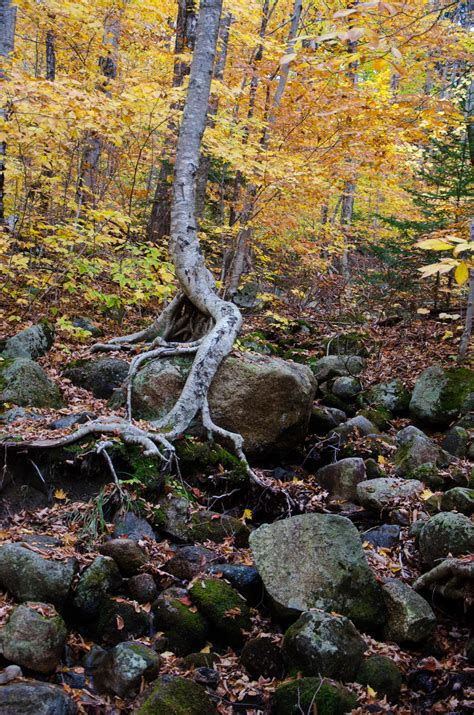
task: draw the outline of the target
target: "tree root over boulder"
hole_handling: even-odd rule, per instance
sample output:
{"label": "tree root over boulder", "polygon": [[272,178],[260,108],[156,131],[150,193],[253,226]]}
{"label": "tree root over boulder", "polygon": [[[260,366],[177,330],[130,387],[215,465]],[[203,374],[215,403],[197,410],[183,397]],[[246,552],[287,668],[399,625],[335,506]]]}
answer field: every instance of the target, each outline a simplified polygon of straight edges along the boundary
{"label": "tree root over boulder", "polygon": [[451,599],[463,599],[469,602],[474,602],[474,556],[466,558],[448,558],[421,576],[414,582],[413,587],[416,590],[420,590],[426,587],[430,587],[443,597]]}

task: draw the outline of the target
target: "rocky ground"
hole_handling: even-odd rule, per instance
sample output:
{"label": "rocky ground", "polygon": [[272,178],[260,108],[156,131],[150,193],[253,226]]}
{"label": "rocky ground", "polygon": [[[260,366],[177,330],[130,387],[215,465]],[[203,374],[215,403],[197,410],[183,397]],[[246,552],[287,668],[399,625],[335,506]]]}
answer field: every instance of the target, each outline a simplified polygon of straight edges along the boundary
{"label": "rocky ground", "polygon": [[[474,643],[471,632],[474,562],[473,484],[474,436],[474,372],[449,366],[442,342],[435,360],[423,344],[410,343],[402,358],[395,349],[402,327],[338,332],[322,341],[305,321],[282,340],[274,326],[253,325],[220,370],[209,398],[215,421],[244,434],[250,459],[265,488],[252,486],[240,462],[221,445],[207,443],[197,426],[178,442],[179,470],[164,474],[157,463],[115,442],[105,455],[96,453],[92,438],[62,449],[25,449],[21,441],[65,435],[97,414],[123,414],[123,383],[128,371],[127,356],[90,356],[85,347],[67,363],[48,329],[39,325],[5,342],[0,370],[1,437],[4,443],[0,547],[1,629],[0,713],[15,714],[121,713],[195,715],[206,713],[418,713],[474,713]],[[159,416],[176,397],[190,367],[184,359],[148,364],[134,382],[133,403],[136,420]]]}

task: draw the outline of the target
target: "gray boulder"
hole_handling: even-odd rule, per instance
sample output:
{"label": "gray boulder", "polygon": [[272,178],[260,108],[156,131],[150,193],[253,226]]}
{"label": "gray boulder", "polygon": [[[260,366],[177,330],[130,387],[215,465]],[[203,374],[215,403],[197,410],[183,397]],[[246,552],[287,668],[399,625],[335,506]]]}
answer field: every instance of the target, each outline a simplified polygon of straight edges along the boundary
{"label": "gray boulder", "polygon": [[418,546],[424,565],[431,568],[449,555],[456,556],[474,553],[474,524],[467,516],[454,512],[442,512],[432,517],[423,525],[418,538]]}
{"label": "gray boulder", "polygon": [[322,611],[313,610],[302,614],[296,622],[286,631],[283,642],[283,651],[289,672],[301,672],[307,676],[319,675],[337,680],[349,681],[353,679],[361,664],[366,645],[362,638],[351,621],[347,617],[336,615],[331,615]]}
{"label": "gray boulder", "polygon": [[446,512],[449,511],[456,511],[469,516],[474,513],[474,489],[460,487],[456,487],[449,490],[442,495],[441,502],[441,509]]}
{"label": "gray boulder", "polygon": [[450,461],[450,457],[442,451],[438,445],[433,442],[420,430],[413,426],[409,426],[398,432],[397,437],[398,448],[394,455],[394,460],[397,466],[396,472],[398,476],[409,476],[419,467],[426,464],[444,466]]}
{"label": "gray boulder", "polygon": [[347,420],[347,416],[345,412],[339,409],[322,405],[313,406],[309,427],[309,432],[312,434],[317,434],[322,436],[343,422]]}
{"label": "gray boulder", "polygon": [[351,376],[360,374],[364,370],[365,363],[362,357],[355,355],[328,355],[316,361],[312,368],[315,376],[319,383],[335,377],[352,375]]}
{"label": "gray boulder", "polygon": [[429,603],[406,584],[397,579],[388,579],[382,587],[387,613],[387,622],[384,633],[386,639],[397,643],[412,642],[417,643],[428,638],[431,634],[436,624],[436,617]]}
{"label": "gray boulder", "polygon": [[118,566],[121,573],[125,576],[132,576],[136,574],[148,563],[148,559],[144,551],[137,542],[131,539],[124,539],[113,539],[102,544],[99,549],[100,553],[113,559]]}
{"label": "gray boulder", "polygon": [[357,500],[363,507],[380,511],[397,507],[403,501],[420,495],[424,487],[423,483],[414,479],[407,480],[398,478],[382,477],[361,482],[356,486],[357,496]]}
{"label": "gray boulder", "polygon": [[[219,368],[209,391],[209,402],[211,414],[216,424],[243,436],[245,449],[248,454],[253,454],[271,451],[282,452],[299,446],[306,435],[316,387],[315,381],[310,369],[302,365],[274,357],[248,353],[227,357]],[[162,417],[175,403],[183,387],[191,366],[191,359],[179,357],[149,363],[134,379],[133,401],[134,413],[137,417],[154,419]]]}
{"label": "gray boulder", "polygon": [[362,436],[367,436],[378,433],[378,429],[376,425],[365,417],[361,415],[358,415],[341,424],[330,433],[339,443],[343,444],[351,439]]}
{"label": "gray boulder", "polygon": [[6,340],[5,347],[2,354],[3,358],[8,359],[23,358],[35,360],[48,352],[54,341],[54,331],[47,323],[41,323],[27,328],[10,338]]}
{"label": "gray boulder", "polygon": [[67,630],[62,618],[50,604],[28,602],[15,608],[1,632],[1,649],[4,657],[16,664],[41,673],[49,673],[55,669],[60,660],[67,636]]}
{"label": "gray boulder", "polygon": [[4,715],[47,715],[74,715],[78,712],[77,705],[62,687],[43,682],[31,681],[26,682],[12,683],[0,687],[0,712]]}
{"label": "gray boulder", "polygon": [[140,687],[142,680],[150,681],[158,676],[160,659],[156,652],[149,647],[141,643],[131,642],[123,642],[107,652],[94,673],[94,685],[101,692],[107,692],[123,698],[131,691]]}
{"label": "gray boulder", "polygon": [[50,407],[57,408],[63,405],[60,388],[51,381],[42,367],[29,358],[16,358],[14,359],[0,360],[0,403],[12,403],[19,406]]}
{"label": "gray boulder", "polygon": [[59,561],[45,559],[38,554],[24,547],[20,544],[2,544],[0,548],[0,584],[6,590],[18,601],[42,601],[59,606],[63,605],[69,593],[76,566],[75,560]]}
{"label": "gray boulder", "polygon": [[421,373],[416,382],[410,403],[410,413],[414,419],[422,423],[437,426],[446,426],[460,415],[474,390],[474,371],[461,367],[445,369],[439,366],[431,366]]}
{"label": "gray boulder", "polygon": [[217,711],[203,688],[191,680],[176,676],[164,675],[157,679],[145,694],[142,706],[134,710],[135,715],[210,715],[217,715]]}
{"label": "gray boulder", "polygon": [[384,622],[384,607],[379,587],[364,555],[359,534],[355,526],[345,517],[314,513],[294,517],[262,526],[251,533],[250,543],[256,566],[267,590],[277,608],[285,614],[294,614],[316,608],[345,615],[361,628],[373,628]]}
{"label": "gray boulder", "polygon": [[114,526],[113,531],[114,538],[122,537],[126,537],[131,540],[138,541],[148,538],[156,541],[156,535],[153,529],[146,519],[140,517],[131,511],[127,511],[123,513],[119,511],[115,516],[113,522]]}
{"label": "gray boulder", "polygon": [[92,392],[95,397],[103,399],[107,399],[111,397],[116,389],[120,388],[128,375],[129,370],[129,366],[126,361],[115,358],[101,358],[96,360],[84,360],[78,361],[67,366],[63,373],[73,384],[77,386]]}
{"label": "gray boulder", "polygon": [[81,576],[75,591],[73,601],[74,606],[84,618],[90,618],[97,615],[101,607],[102,602],[108,592],[115,592],[121,582],[121,579],[118,567],[114,560],[107,556],[98,556],[94,560],[85,570]]}
{"label": "gray boulder", "polygon": [[369,403],[377,408],[384,408],[394,415],[404,413],[408,408],[410,400],[410,394],[400,379],[397,378],[387,382],[377,384],[371,387],[367,394],[367,399]]}
{"label": "gray boulder", "polygon": [[190,581],[198,574],[206,570],[210,564],[215,563],[218,559],[216,553],[204,547],[191,545],[178,548],[172,558],[164,564],[164,570],[172,575],[179,580]]}
{"label": "gray boulder", "polygon": [[469,433],[464,427],[457,425],[459,426],[453,426],[445,435],[442,442],[442,446],[444,450],[455,457],[462,458],[466,455],[469,438]]}
{"label": "gray boulder", "polygon": [[360,381],[351,376],[341,376],[334,380],[331,390],[334,395],[345,402],[353,402],[357,396],[361,391],[362,387]]}
{"label": "gray boulder", "polygon": [[365,466],[363,459],[354,457],[356,458],[347,458],[321,468],[317,471],[316,478],[319,484],[328,491],[331,497],[341,499],[354,500],[357,494],[356,486],[367,478]]}

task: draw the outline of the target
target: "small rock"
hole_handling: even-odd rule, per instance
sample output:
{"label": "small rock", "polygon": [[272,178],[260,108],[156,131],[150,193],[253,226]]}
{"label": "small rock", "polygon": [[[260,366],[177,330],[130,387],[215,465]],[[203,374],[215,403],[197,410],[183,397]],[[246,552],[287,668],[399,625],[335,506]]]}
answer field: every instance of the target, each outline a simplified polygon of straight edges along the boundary
{"label": "small rock", "polygon": [[40,357],[48,352],[54,341],[54,331],[47,323],[41,323],[25,329],[7,340],[2,355],[4,359],[24,358],[32,360],[36,360]]}
{"label": "small rock", "polygon": [[423,483],[414,479],[409,480],[385,477],[361,482],[357,485],[357,500],[363,507],[380,511],[391,508],[395,506],[405,499],[409,499],[420,495],[424,487]]}
{"label": "small rock", "polygon": [[63,374],[67,378],[75,385],[92,392],[95,397],[102,399],[107,399],[111,397],[116,389],[120,387],[128,376],[129,366],[126,361],[115,358],[101,358],[97,360],[84,360],[73,363],[66,367]]}
{"label": "small rock", "polygon": [[407,585],[397,579],[388,579],[382,587],[383,594],[387,610],[387,623],[385,629],[385,638],[398,643],[411,642],[417,643],[428,638],[431,634],[436,624],[436,617],[428,602]]}
{"label": "small rock", "polygon": [[101,609],[97,626],[98,635],[101,641],[107,645],[115,645],[121,642],[128,641],[149,633],[150,629],[150,615],[145,611],[140,609],[134,602],[130,602],[123,598],[115,599],[108,597],[104,601]]}
{"label": "small rock", "polygon": [[194,681],[206,687],[209,687],[213,689],[216,689],[220,681],[221,676],[219,672],[211,668],[205,667],[199,667],[195,669],[194,676]]}
{"label": "small rock", "polygon": [[445,435],[442,442],[442,448],[450,454],[459,458],[463,458],[466,454],[469,438],[469,434],[467,430],[460,426],[453,426]]}
{"label": "small rock", "polygon": [[193,669],[200,667],[212,668],[218,659],[217,655],[214,653],[208,653],[198,652],[196,653],[191,653],[186,656],[182,659],[182,668],[186,670]]}
{"label": "small rock", "polygon": [[38,601],[52,603],[57,606],[63,605],[69,593],[76,566],[75,560],[59,561],[45,559],[38,554],[18,544],[1,544],[0,549],[0,584],[18,601]]}
{"label": "small rock", "polygon": [[381,655],[373,655],[363,662],[357,674],[356,681],[364,686],[370,686],[376,693],[377,697],[381,698],[386,696],[388,701],[394,703],[398,701],[399,696],[402,683],[402,674],[399,668],[389,657]]}
{"label": "small rock", "polygon": [[400,526],[393,524],[384,524],[378,527],[375,527],[364,532],[362,536],[363,540],[368,542],[377,548],[391,548],[399,543],[400,535]]}
{"label": "small rock", "polygon": [[145,693],[142,706],[135,710],[135,715],[150,715],[157,714],[170,715],[174,713],[181,715],[217,715],[217,711],[203,688],[198,684],[190,680],[180,677],[165,675],[157,679],[153,684],[150,690]]}
{"label": "small rock", "polygon": [[115,538],[125,537],[130,540],[139,541],[148,538],[156,541],[156,535],[150,524],[144,519],[130,511],[126,511],[128,512],[116,514],[113,520],[114,527],[112,536]]}
{"label": "small rock", "polygon": [[369,404],[389,410],[392,414],[402,414],[408,410],[410,399],[410,394],[400,379],[397,378],[390,381],[374,385],[367,393],[367,399]]}
{"label": "small rock", "polygon": [[4,411],[0,416],[0,422],[6,424],[11,424],[18,421],[24,422],[29,420],[34,421],[41,421],[44,417],[40,414],[36,414],[21,407],[17,407]]}
{"label": "small rock", "polygon": [[394,460],[397,466],[397,476],[412,476],[413,470],[427,463],[442,466],[449,462],[449,456],[443,454],[438,445],[433,442],[420,430],[412,426],[410,426],[397,433],[397,441],[399,446],[394,455]]}
{"label": "small rock", "polygon": [[424,524],[419,536],[418,545],[424,566],[430,568],[449,555],[456,556],[473,553],[474,549],[474,524],[467,516],[454,512],[442,512],[432,517]]}
{"label": "small rock", "polygon": [[237,564],[217,564],[208,569],[209,574],[218,576],[221,574],[224,579],[243,596],[248,603],[252,605],[256,605],[262,601],[264,591],[262,581],[255,567]]}
{"label": "small rock", "polygon": [[137,601],[140,603],[149,603],[155,600],[158,594],[158,590],[153,578],[150,574],[145,573],[141,574],[138,574],[130,578],[127,584],[129,593],[132,599]]}
{"label": "small rock", "polygon": [[378,430],[375,424],[360,414],[339,425],[339,426],[330,432],[331,440],[332,443],[337,446],[342,447],[351,440],[362,436],[366,436],[376,434]]}
{"label": "small rock", "polygon": [[257,681],[259,677],[282,679],[284,675],[285,667],[281,648],[268,637],[262,636],[249,639],[244,646],[241,653],[240,660],[242,664],[253,678]]}
{"label": "small rock", "polygon": [[470,517],[474,512],[474,489],[455,487],[444,493],[441,498],[441,509],[444,511],[457,511]]}
{"label": "small rock", "polygon": [[324,436],[332,429],[336,427],[347,419],[347,416],[345,412],[339,409],[325,406],[316,406],[313,407],[309,425],[309,433]]}
{"label": "small rock", "polygon": [[153,604],[154,627],[159,631],[164,633],[168,643],[168,649],[180,656],[188,654],[193,651],[201,648],[206,642],[209,631],[209,624],[202,614],[191,609],[192,604],[188,590],[172,587],[162,592]]}
{"label": "small rock", "polygon": [[298,715],[311,713],[311,709],[316,709],[320,715],[341,715],[345,713],[350,713],[356,708],[357,696],[341,686],[326,682],[320,677],[303,677],[292,682],[288,682],[278,687],[272,696],[272,715]]}
{"label": "small rock", "polygon": [[84,670],[87,675],[93,675],[96,670],[105,656],[107,652],[105,649],[96,644],[93,644],[89,651],[85,654],[83,658],[82,663]]}
{"label": "small rock", "polygon": [[367,477],[367,479],[374,479],[379,478],[384,476],[384,473],[376,460],[372,458],[365,459],[365,466]]}
{"label": "small rock", "polygon": [[23,676],[22,670],[19,666],[15,665],[10,665],[3,669],[0,673],[0,685],[4,685],[10,682],[15,679]]}
{"label": "small rock", "polygon": [[107,652],[94,674],[94,685],[101,692],[108,692],[123,698],[131,691],[139,688],[143,677],[144,681],[150,681],[157,677],[159,672],[160,658],[152,649],[141,643],[129,642],[123,642]]}
{"label": "small rock", "polygon": [[332,393],[337,397],[345,402],[353,402],[362,389],[360,381],[353,377],[349,376],[342,376],[335,379],[332,385]]}
{"label": "small rock", "polygon": [[364,370],[365,362],[362,357],[355,355],[328,355],[316,361],[312,368],[315,378],[320,382],[336,377],[360,374]]}
{"label": "small rock", "polygon": [[243,630],[249,630],[251,626],[248,606],[236,590],[223,580],[211,578],[197,580],[191,587],[189,592],[192,600],[199,610],[211,624],[217,637],[225,643],[235,647],[241,646],[243,641]]}
{"label": "small rock", "polygon": [[218,559],[217,555],[209,549],[198,546],[183,546],[176,550],[176,555],[164,564],[163,569],[180,580],[189,581],[196,575],[206,570],[207,567]]}
{"label": "small rock", "polygon": [[15,607],[1,632],[1,647],[4,657],[18,665],[43,673],[48,673],[54,670],[58,664],[67,638],[67,630],[62,618],[50,604],[29,602]]}
{"label": "small rock", "polygon": [[4,715],[57,715],[76,715],[78,711],[75,703],[62,687],[43,682],[31,681],[26,682],[14,683],[0,687],[0,712]]}
{"label": "small rock", "polygon": [[73,599],[73,605],[80,613],[83,618],[91,618],[97,615],[101,607],[103,600],[108,593],[113,593],[117,590],[121,583],[121,577],[116,563],[112,558],[105,556],[98,556],[85,570],[81,576],[77,586]]}
{"label": "small rock", "polygon": [[48,428],[54,430],[60,430],[67,429],[74,426],[79,424],[83,424],[96,418],[96,414],[87,411],[74,414],[70,414],[60,418],[48,424]]}
{"label": "small rock", "polygon": [[87,317],[85,316],[78,316],[72,319],[72,324],[74,327],[79,328],[90,333],[92,337],[99,337],[103,335],[103,330],[100,328]]}
{"label": "small rock", "polygon": [[148,563],[148,559],[143,549],[139,546],[137,542],[131,539],[116,538],[106,542],[99,547],[100,553],[112,557],[117,564],[121,572],[125,576],[134,576],[144,566]]}
{"label": "small rock", "polygon": [[60,408],[63,403],[60,388],[51,381],[42,367],[32,360],[25,358],[16,358],[11,360],[0,361],[0,403],[10,403],[21,406],[44,407]]}
{"label": "small rock", "polygon": [[358,483],[366,480],[367,476],[364,461],[360,458],[346,458],[321,468],[316,473],[316,478],[321,486],[328,491],[331,497],[338,499],[343,499],[352,500],[356,498],[357,492],[356,488]]}
{"label": "small rock", "polygon": [[348,681],[352,680],[359,669],[366,646],[364,641],[351,621],[345,617],[314,610],[302,614],[296,622],[286,631],[283,642],[283,652],[288,668],[292,671],[297,671],[309,676],[318,675],[335,679]]}

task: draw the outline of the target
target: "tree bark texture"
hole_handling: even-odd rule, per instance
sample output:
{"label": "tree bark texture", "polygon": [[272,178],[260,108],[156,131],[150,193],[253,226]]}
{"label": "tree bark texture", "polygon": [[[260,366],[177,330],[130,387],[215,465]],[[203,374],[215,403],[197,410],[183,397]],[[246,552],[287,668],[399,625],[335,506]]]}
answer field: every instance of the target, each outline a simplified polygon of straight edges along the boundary
{"label": "tree bark texture", "polygon": [[[13,52],[16,18],[16,8],[11,4],[10,0],[0,0],[0,54],[5,60]],[[0,142],[0,224],[3,224],[5,220],[5,209],[4,205],[5,189],[5,165],[7,149],[6,142]],[[4,81],[8,78],[8,74],[5,69],[0,69],[0,80]],[[3,118],[7,118],[7,107],[0,107],[0,113]]]}

